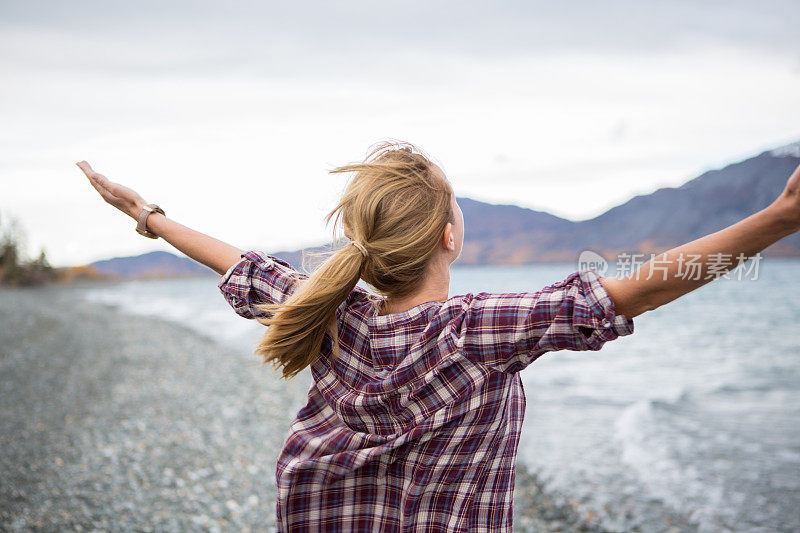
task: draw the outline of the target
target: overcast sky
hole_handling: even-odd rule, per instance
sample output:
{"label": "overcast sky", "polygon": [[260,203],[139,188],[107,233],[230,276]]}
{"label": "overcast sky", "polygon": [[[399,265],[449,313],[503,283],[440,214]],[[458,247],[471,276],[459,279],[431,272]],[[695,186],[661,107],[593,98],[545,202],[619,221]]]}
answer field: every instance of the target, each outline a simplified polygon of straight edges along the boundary
{"label": "overcast sky", "polygon": [[321,243],[331,236],[322,218],[335,204],[347,177],[326,173],[335,166],[362,159],[370,145],[387,137],[415,142],[445,170],[459,195],[496,203],[515,203],[575,220],[593,217],[637,194],[683,183],[700,173],[800,139],[800,1],[543,2],[150,2],[38,2],[1,0],[0,11],[0,216],[16,216],[26,231],[32,256],[43,247],[54,265],[84,264],[102,258],[172,248],[134,233],[134,222],[103,202],[74,163],[84,158],[101,173],[138,191],[147,201],[161,204],[170,218],[241,247],[277,251]]}

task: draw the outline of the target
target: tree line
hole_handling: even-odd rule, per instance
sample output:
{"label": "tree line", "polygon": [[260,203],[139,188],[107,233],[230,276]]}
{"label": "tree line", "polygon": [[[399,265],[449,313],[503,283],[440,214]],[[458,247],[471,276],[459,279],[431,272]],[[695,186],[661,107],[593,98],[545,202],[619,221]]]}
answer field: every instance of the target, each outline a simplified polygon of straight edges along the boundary
{"label": "tree line", "polygon": [[37,258],[31,260],[25,259],[24,253],[26,245],[24,232],[18,220],[9,216],[7,221],[0,212],[0,285],[13,286],[32,286],[46,283],[56,280],[58,276],[57,270],[51,266],[43,248]]}

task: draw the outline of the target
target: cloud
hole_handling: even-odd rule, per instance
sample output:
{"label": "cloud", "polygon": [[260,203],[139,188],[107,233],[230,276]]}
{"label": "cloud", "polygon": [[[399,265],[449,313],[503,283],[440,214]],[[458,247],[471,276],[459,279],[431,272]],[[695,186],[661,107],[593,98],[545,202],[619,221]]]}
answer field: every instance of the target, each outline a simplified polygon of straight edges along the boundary
{"label": "cloud", "polygon": [[[575,219],[588,217],[630,196],[689,179],[706,168],[750,155],[756,150],[796,140],[800,79],[796,68],[800,36],[791,23],[800,12],[796,2],[778,2],[765,9],[755,3],[635,2],[596,3],[360,2],[80,2],[5,2],[0,5],[0,136],[0,210],[12,209],[29,230],[31,241],[44,244],[54,264],[71,264],[163,244],[141,239],[126,220],[94,197],[73,164],[80,158],[158,203],[183,223],[239,245],[276,250],[322,241],[330,235],[322,220],[345,181],[326,174],[327,169],[362,157],[370,144],[385,137],[411,140],[431,154],[450,176],[459,195],[526,205]],[[55,212],[71,214],[55,223]]]}
{"label": "cloud", "polygon": [[[401,64],[422,54],[441,57],[502,58],[591,51],[600,54],[649,54],[711,46],[733,45],[781,54],[796,54],[800,41],[795,22],[800,18],[800,4],[790,0],[775,1],[766,6],[743,0],[715,3],[686,1],[658,2],[624,1],[605,3],[584,0],[565,4],[550,2],[405,2],[401,4],[358,1],[332,2],[212,2],[208,1],[142,2],[3,2],[0,13],[3,56],[15,58],[17,65],[38,65],[47,69],[94,70],[109,75],[147,74],[184,76],[245,74],[262,77],[333,75],[340,72],[386,74],[392,70],[385,66]],[[413,65],[403,64],[403,72],[413,72]]]}

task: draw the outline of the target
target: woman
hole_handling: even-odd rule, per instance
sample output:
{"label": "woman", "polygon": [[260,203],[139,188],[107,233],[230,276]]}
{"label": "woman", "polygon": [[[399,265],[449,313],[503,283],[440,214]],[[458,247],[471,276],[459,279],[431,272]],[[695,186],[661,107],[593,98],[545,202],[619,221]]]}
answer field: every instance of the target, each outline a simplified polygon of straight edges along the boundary
{"label": "woman", "polygon": [[[277,464],[277,527],[282,531],[510,531],[516,454],[526,402],[518,372],[546,352],[560,350],[599,350],[606,342],[634,332],[633,318],[696,289],[800,228],[800,167],[792,174],[783,193],[767,208],[723,230],[668,251],[624,279],[601,277],[593,270],[580,270],[537,292],[449,295],[449,267],[462,251],[464,219],[444,171],[408,143],[382,143],[360,163],[339,167],[331,172],[354,172],[341,201],[327,217],[341,223],[349,243],[337,250],[309,276],[295,271],[288,263],[258,251],[244,251],[180,225],[157,211],[149,214],[140,195],[95,173],[85,161],[77,164],[106,201],[138,221],[142,232],[163,239],[221,275],[218,286],[237,314],[269,325],[256,351],[289,378],[310,365],[313,378],[307,401],[292,424]],[[701,255],[700,269],[687,278],[682,269],[682,257]],[[361,278],[377,291],[375,295],[355,285]],[[721,267],[719,253],[732,259]]]}

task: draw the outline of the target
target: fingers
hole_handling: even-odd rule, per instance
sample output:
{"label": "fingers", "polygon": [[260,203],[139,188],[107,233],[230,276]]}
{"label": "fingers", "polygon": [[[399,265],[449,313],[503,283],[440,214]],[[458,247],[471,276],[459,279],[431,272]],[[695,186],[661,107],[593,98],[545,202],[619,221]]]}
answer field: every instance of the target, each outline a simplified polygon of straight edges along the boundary
{"label": "fingers", "polygon": [[84,172],[84,173],[93,185],[99,192],[102,188],[108,190],[110,183],[105,176],[94,171],[90,165],[85,160],[75,164]]}
{"label": "fingers", "polygon": [[94,172],[89,164],[84,160],[77,163],[75,164],[88,176],[86,177],[90,176],[90,174]]}
{"label": "fingers", "polygon": [[92,182],[94,185],[94,182],[97,178],[98,175],[85,160],[77,163],[76,164]]}
{"label": "fingers", "polygon": [[96,173],[86,161],[82,161],[75,164],[84,172],[92,185],[106,202],[111,203],[113,199],[113,195],[109,190],[109,183],[107,179],[100,174]]}

